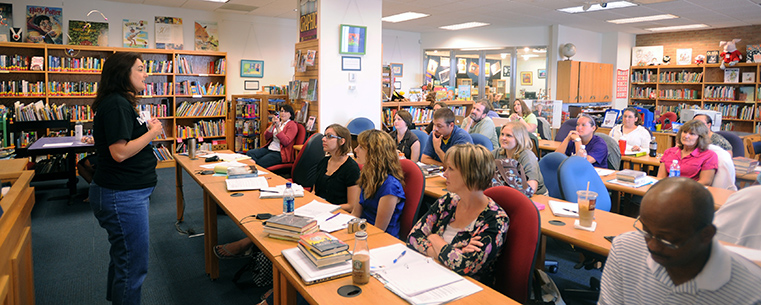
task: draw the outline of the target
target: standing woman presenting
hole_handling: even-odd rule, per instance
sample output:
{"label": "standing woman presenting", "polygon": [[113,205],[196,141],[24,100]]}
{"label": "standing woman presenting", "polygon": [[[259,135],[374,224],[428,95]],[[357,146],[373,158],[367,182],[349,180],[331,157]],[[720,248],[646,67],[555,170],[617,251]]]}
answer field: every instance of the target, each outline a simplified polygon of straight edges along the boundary
{"label": "standing woman presenting", "polygon": [[104,63],[99,88],[92,107],[95,112],[93,136],[98,157],[98,163],[89,191],[90,205],[101,226],[106,229],[111,246],[106,299],[116,304],[140,304],[141,287],[148,270],[149,244],[149,232],[148,213],[149,197],[158,181],[155,169],[157,161],[149,143],[162,132],[162,125],[157,118],[145,119],[138,114],[136,107],[138,102],[137,93],[145,89],[145,81],[147,74],[138,53],[114,53]]}

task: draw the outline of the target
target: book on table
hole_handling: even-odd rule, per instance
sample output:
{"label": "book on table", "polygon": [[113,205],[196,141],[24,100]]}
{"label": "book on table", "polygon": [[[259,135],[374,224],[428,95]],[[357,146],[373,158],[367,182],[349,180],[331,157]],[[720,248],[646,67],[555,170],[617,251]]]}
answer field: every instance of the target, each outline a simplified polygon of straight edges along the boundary
{"label": "book on table", "polygon": [[316,232],[306,235],[301,235],[300,237],[299,244],[308,249],[321,256],[324,256],[348,250],[349,246],[348,244],[325,232]]}
{"label": "book on table", "polygon": [[302,253],[316,266],[319,268],[345,262],[351,259],[351,253],[345,250],[335,253],[328,255],[322,256],[308,249],[307,249],[300,242],[297,246]]}
{"label": "book on table", "polygon": [[294,241],[298,241],[301,235],[313,233],[319,229],[315,220],[311,218],[290,214],[281,214],[275,216],[264,222],[264,226],[263,231],[268,234],[269,237]]}
{"label": "book on table", "polygon": [[304,230],[298,231],[291,230],[279,228],[265,226],[263,229],[264,232],[268,234],[268,237],[285,240],[298,242],[301,236],[305,234],[310,234],[318,231],[319,227],[315,225],[313,225],[308,228]]}
{"label": "book on table", "polygon": [[641,171],[638,171],[627,169],[624,170],[616,172],[616,179],[620,180],[621,181],[625,181],[635,183],[635,184],[641,182],[646,177],[646,173]]}

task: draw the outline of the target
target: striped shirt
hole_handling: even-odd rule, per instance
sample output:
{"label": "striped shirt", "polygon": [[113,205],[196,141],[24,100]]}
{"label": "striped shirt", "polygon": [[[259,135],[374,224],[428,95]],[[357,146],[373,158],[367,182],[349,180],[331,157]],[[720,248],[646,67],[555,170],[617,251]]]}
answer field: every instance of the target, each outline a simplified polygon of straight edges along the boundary
{"label": "striped shirt", "polygon": [[730,304],[734,305],[749,304],[761,304],[761,268],[747,260],[727,250],[714,239],[709,259],[699,274],[694,278],[678,286],[674,285],[664,267],[652,260],[649,254],[645,240],[641,234],[636,232],[623,233],[615,238],[603,272],[599,304]]}

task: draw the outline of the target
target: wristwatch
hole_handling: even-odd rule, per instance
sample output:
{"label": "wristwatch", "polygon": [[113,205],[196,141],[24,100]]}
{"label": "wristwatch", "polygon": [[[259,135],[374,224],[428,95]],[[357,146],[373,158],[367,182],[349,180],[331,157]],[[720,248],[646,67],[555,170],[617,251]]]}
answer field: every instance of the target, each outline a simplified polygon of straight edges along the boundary
{"label": "wristwatch", "polygon": [[574,141],[579,142],[581,141],[581,138],[575,138]]}

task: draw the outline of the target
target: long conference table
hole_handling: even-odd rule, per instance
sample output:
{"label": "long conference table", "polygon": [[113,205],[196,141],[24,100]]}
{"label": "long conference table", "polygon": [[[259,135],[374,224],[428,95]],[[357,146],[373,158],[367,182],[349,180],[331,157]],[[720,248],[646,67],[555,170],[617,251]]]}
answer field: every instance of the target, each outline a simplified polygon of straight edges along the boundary
{"label": "long conference table", "polygon": [[[186,171],[203,190],[204,212],[204,247],[206,272],[213,280],[219,277],[218,259],[213,252],[213,247],[218,244],[216,205],[220,206],[226,213],[254,243],[273,263],[273,285],[275,304],[295,304],[297,291],[311,304],[354,304],[358,303],[377,304],[406,304],[408,303],[387,289],[377,279],[371,279],[370,283],[362,286],[363,293],[348,299],[337,294],[337,288],[351,283],[350,276],[306,286],[299,276],[281,254],[282,250],[297,247],[295,242],[269,238],[263,230],[263,222],[256,220],[249,221],[252,217],[246,217],[260,213],[278,214],[282,212],[282,199],[259,199],[259,191],[245,191],[241,197],[232,197],[226,188],[225,177],[195,174],[201,170],[200,166],[206,163],[202,157],[192,161],[186,156],[175,154],[176,165],[177,211],[177,220],[182,220],[184,207],[182,171]],[[469,277],[464,278],[479,285],[483,290],[461,299],[452,302],[452,304],[520,304],[488,287],[483,285]],[[372,248],[403,242],[373,226],[368,226],[368,244]],[[265,171],[269,186],[284,185],[286,180],[257,166],[260,173]],[[343,229],[330,234],[349,244],[353,250],[354,236]],[[296,198],[294,205],[298,208],[316,199],[324,201],[309,191],[302,197]],[[245,164],[253,164],[251,160],[239,161]],[[229,151],[219,151],[223,153],[233,153]]]}

